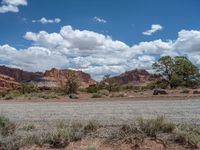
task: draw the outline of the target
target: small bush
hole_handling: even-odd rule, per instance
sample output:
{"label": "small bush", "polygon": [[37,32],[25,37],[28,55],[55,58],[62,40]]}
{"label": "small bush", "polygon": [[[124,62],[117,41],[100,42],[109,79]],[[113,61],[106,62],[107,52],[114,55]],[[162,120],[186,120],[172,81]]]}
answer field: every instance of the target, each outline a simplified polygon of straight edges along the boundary
{"label": "small bush", "polygon": [[175,131],[174,134],[175,132],[175,141],[180,143],[191,147],[194,148],[200,148],[200,147],[198,147],[200,142],[200,126],[198,125],[179,125]]}
{"label": "small bush", "polygon": [[40,90],[33,85],[34,84],[22,83],[21,86],[18,91],[22,94],[33,93],[33,92],[37,92]]}
{"label": "small bush", "polygon": [[197,146],[200,141],[200,136],[199,134],[192,132],[194,133],[184,130],[177,129],[175,133],[176,133],[176,135],[175,140],[180,143],[186,145],[188,145],[194,148],[198,148],[198,146]]}
{"label": "small bush", "polygon": [[88,93],[97,93],[98,91],[98,90],[97,86],[91,86],[86,89]]}
{"label": "small bush", "polygon": [[109,96],[109,92],[110,93],[108,90],[104,89],[99,91],[98,92],[98,93],[105,96]]}
{"label": "small bush", "polygon": [[25,131],[29,131],[35,129],[35,126],[32,124],[28,124],[23,127],[23,128]]}
{"label": "small bush", "polygon": [[88,145],[87,150],[95,150],[97,149],[93,146],[89,146]]}
{"label": "small bush", "polygon": [[156,137],[157,133],[169,133],[173,132],[174,128],[175,130],[176,125],[172,123],[165,120],[164,117],[159,117],[155,119],[146,120],[142,119],[138,119],[138,123],[137,121],[139,127],[147,136]]}
{"label": "small bush", "polygon": [[0,116],[0,135],[5,136],[11,135],[15,132],[16,126],[16,124],[12,122],[7,118],[3,116]]}
{"label": "small bush", "polygon": [[0,91],[0,98],[2,98],[6,96],[7,92],[5,91]]}
{"label": "small bush", "polygon": [[92,93],[92,98],[102,98],[103,96],[102,95],[98,93],[94,93],[93,95]]}
{"label": "small bush", "polygon": [[59,97],[54,93],[41,93],[36,96],[43,99],[57,99]]}
{"label": "small bush", "polygon": [[11,100],[15,98],[11,95],[6,95],[4,99],[7,100]]}
{"label": "small bush", "polygon": [[1,139],[1,136],[0,139],[0,149],[3,150],[19,150],[21,147],[26,146],[25,142],[23,146],[23,142],[21,141],[22,137],[21,136],[11,135],[6,137],[5,137]]}
{"label": "small bush", "polygon": [[186,89],[183,90],[179,93],[188,94],[190,93],[190,90]]}
{"label": "small bush", "polygon": [[86,134],[94,132],[97,130],[98,126],[97,122],[91,120],[91,121],[88,122],[84,127],[84,133]]}
{"label": "small bush", "polygon": [[124,97],[126,95],[124,93],[120,92],[118,93],[113,93],[109,96],[112,97]]}

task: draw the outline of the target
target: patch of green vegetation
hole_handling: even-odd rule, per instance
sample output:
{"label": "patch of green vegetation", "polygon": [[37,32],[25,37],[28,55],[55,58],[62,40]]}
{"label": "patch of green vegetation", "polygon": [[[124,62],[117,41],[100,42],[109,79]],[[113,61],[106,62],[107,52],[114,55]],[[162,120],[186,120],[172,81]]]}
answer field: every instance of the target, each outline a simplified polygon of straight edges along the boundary
{"label": "patch of green vegetation", "polygon": [[27,124],[23,126],[23,130],[28,131],[35,129],[35,128],[34,124]]}
{"label": "patch of green vegetation", "polygon": [[98,91],[98,87],[96,86],[91,86],[87,88],[86,87],[86,91],[89,93],[97,93]]}
{"label": "patch of green vegetation", "polygon": [[193,148],[198,148],[198,145],[200,141],[200,126],[194,125],[180,125],[175,131],[175,141],[184,145],[187,145]]}
{"label": "patch of green vegetation", "polygon": [[47,99],[56,99],[59,97],[54,93],[39,93],[34,96],[37,96],[38,98]]}
{"label": "patch of green vegetation", "polygon": [[158,117],[155,119],[146,120],[142,119],[143,118],[138,119],[137,124],[141,131],[143,131],[147,136],[156,137],[157,134],[160,133],[172,133],[174,130],[176,126],[175,124],[164,119],[166,118],[162,117]]}
{"label": "patch of green vegetation", "polygon": [[93,95],[92,93],[92,98],[102,98],[103,97],[102,94],[98,93],[94,93]]}
{"label": "patch of green vegetation", "polygon": [[112,97],[124,97],[126,95],[122,92],[117,92],[119,93],[113,93],[109,96]]}
{"label": "patch of green vegetation", "polygon": [[15,131],[16,128],[16,124],[10,121],[7,117],[3,116],[0,116],[0,135],[5,136],[12,135]]}
{"label": "patch of green vegetation", "polygon": [[97,149],[93,146],[89,146],[88,145],[87,150],[95,150]]}

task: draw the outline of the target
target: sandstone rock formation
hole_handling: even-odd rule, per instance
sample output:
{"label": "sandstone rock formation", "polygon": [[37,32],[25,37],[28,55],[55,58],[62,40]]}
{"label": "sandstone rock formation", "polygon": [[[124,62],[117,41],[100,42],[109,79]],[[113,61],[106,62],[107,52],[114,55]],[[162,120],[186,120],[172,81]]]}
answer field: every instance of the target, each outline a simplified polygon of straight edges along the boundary
{"label": "sandstone rock formation", "polygon": [[41,77],[42,77],[42,73],[36,73],[24,71],[20,69],[15,68],[11,68],[4,66],[0,66],[0,74],[8,76],[14,78],[17,82],[28,81],[37,79]]}
{"label": "sandstone rock formation", "polygon": [[20,85],[19,83],[15,81],[16,80],[8,76],[2,75],[0,73],[0,90],[4,89],[2,90],[9,89],[15,89],[21,86]]}
{"label": "sandstone rock formation", "polygon": [[[53,68],[54,69],[49,70],[44,73],[43,77],[33,81],[33,83],[39,87],[48,87],[52,88],[64,86],[66,82],[67,78],[66,77],[69,71],[70,70],[66,69],[61,70]],[[96,84],[96,81],[92,79],[90,75],[81,71],[75,71],[77,77],[81,87],[88,87],[88,86]]]}
{"label": "sandstone rock formation", "polygon": [[136,69],[134,70],[128,71],[124,73],[121,74],[121,75],[113,77],[118,83],[123,84],[130,84],[128,83],[136,84],[140,84],[149,82],[155,80],[156,77],[145,70],[141,69]]}

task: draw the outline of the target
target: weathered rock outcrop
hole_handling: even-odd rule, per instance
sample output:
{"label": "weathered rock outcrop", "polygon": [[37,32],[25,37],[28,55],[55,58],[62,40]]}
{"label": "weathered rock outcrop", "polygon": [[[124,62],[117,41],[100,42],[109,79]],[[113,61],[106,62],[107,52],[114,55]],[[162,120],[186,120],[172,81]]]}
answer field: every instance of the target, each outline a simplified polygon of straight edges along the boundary
{"label": "weathered rock outcrop", "polygon": [[136,84],[146,83],[152,81],[156,79],[155,75],[150,74],[150,73],[145,70],[141,69],[136,69],[134,70],[128,71],[124,73],[121,74],[121,75],[113,77],[118,83],[123,84],[127,84],[131,83]]}
{"label": "weathered rock outcrop", "polygon": [[28,81],[37,79],[41,77],[42,77],[42,73],[36,73],[24,71],[20,69],[15,68],[11,68],[4,66],[0,66],[0,74],[8,76],[14,78],[17,82]]}
{"label": "weathered rock outcrop", "polygon": [[[64,86],[66,84],[67,78],[66,79],[68,72],[71,70],[65,69],[61,70],[53,68],[54,69],[49,70],[45,72],[43,77],[33,81],[33,83],[37,85],[39,87],[47,87],[51,88]],[[81,87],[88,87],[88,86],[96,84],[96,81],[92,79],[90,75],[81,71],[75,71],[76,77],[77,75],[77,79],[79,82]]]}
{"label": "weathered rock outcrop", "polygon": [[14,80],[16,79],[3,75],[0,74],[0,89],[5,89],[3,90],[8,89],[15,89],[21,86],[20,85],[19,83]]}

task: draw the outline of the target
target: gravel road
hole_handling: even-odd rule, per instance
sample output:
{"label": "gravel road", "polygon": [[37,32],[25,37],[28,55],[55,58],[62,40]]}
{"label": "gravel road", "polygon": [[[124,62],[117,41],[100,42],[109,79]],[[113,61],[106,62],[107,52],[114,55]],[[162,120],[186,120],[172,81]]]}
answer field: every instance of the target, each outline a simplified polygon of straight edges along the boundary
{"label": "gravel road", "polygon": [[69,120],[96,120],[106,124],[118,124],[129,121],[135,119],[139,117],[150,118],[158,116],[163,116],[178,123],[193,123],[200,124],[200,100],[168,100],[138,101],[129,101],[122,100],[120,101],[106,101],[84,102],[0,102],[0,113],[8,117],[12,120],[18,122],[50,122],[56,120],[62,119]]}

